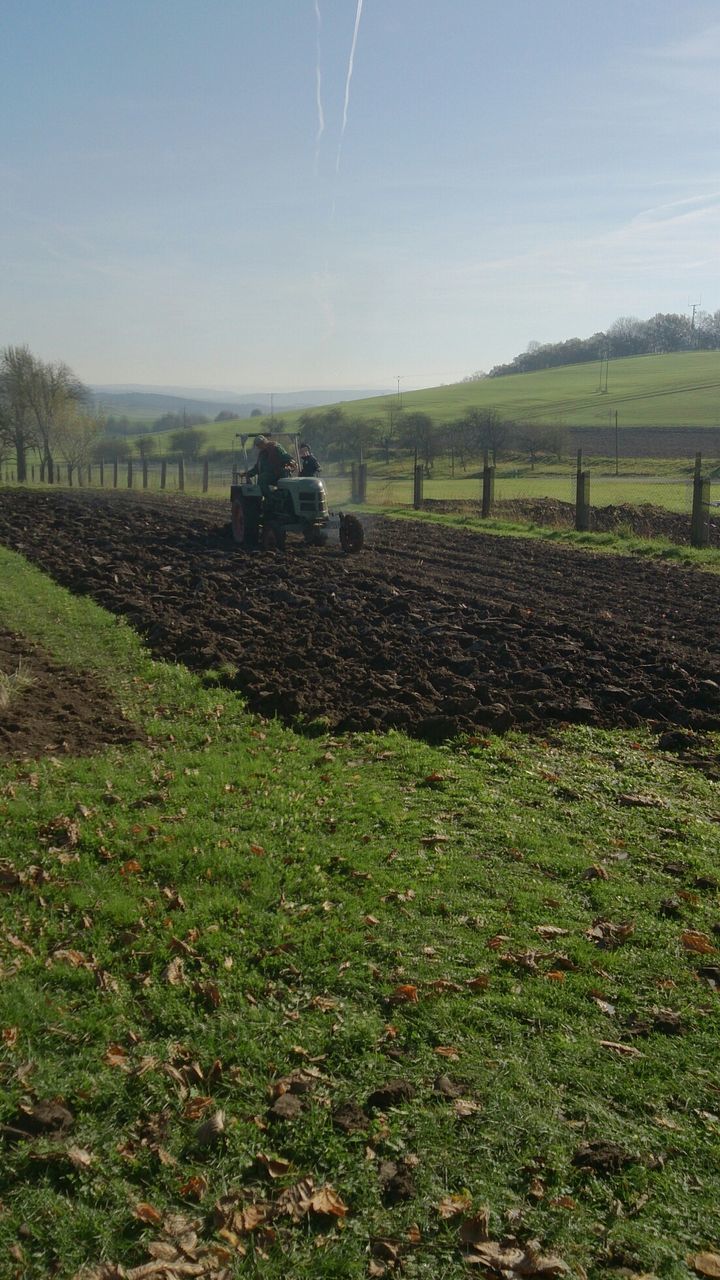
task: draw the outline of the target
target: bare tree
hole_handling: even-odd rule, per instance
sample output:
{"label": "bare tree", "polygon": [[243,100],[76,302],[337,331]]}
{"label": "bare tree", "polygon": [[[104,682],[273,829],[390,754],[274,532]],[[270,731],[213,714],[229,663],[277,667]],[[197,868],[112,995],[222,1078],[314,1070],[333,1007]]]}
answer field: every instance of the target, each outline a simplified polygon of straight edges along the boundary
{"label": "bare tree", "polygon": [[4,443],[15,451],[18,483],[24,483],[27,478],[27,453],[37,445],[36,426],[31,404],[30,388],[32,376],[33,358],[27,347],[7,346],[0,354],[0,434]]}
{"label": "bare tree", "polygon": [[103,432],[106,421],[102,416],[85,411],[72,400],[66,400],[63,406],[56,408],[53,430],[53,435],[58,451],[69,468],[70,477],[75,470],[81,478],[82,468],[88,464],[93,456],[94,448]]}

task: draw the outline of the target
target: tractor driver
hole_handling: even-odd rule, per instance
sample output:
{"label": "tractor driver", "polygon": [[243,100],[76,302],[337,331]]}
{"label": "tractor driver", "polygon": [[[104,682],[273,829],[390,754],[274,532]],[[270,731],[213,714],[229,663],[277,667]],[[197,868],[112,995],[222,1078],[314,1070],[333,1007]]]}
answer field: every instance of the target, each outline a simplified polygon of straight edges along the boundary
{"label": "tractor driver", "polygon": [[254,466],[245,473],[247,480],[257,475],[260,490],[263,498],[267,500],[270,496],[271,489],[277,486],[278,480],[296,468],[295,459],[285,450],[275,442],[262,435],[258,435],[255,439],[255,446],[258,451],[258,457]]}

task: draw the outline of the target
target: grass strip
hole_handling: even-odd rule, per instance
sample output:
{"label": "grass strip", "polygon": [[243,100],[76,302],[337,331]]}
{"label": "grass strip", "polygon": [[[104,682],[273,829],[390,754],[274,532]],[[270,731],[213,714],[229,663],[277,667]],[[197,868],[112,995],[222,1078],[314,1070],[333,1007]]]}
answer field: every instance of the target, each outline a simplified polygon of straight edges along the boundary
{"label": "grass strip", "polygon": [[[150,735],[150,745],[1,767],[0,816],[3,828],[0,934],[1,1123],[7,1127],[0,1185],[0,1246],[21,1276],[73,1276],[105,1259],[136,1267],[172,1235],[173,1213],[193,1222],[229,1274],[278,1278],[401,1274],[458,1278],[468,1273],[460,1228],[487,1207],[490,1238],[537,1239],[578,1275],[629,1272],[686,1278],[686,1256],[718,1248],[720,1093],[717,1075],[718,995],[716,985],[720,816],[714,783],[659,748],[651,735],[576,728],[534,740],[513,733],[435,749],[395,734],[309,740],[247,715],[239,697],[207,686],[182,668],[152,662],[131,630],[85,599],[74,599],[16,556],[0,551],[0,601],[8,627],[42,642],[58,660],[92,669]],[[73,1124],[22,1142],[10,1133],[40,1099],[68,1108]],[[280,1210],[306,1176],[326,1191],[315,1209]],[[198,1126],[222,1112],[225,1131],[206,1142]]]}

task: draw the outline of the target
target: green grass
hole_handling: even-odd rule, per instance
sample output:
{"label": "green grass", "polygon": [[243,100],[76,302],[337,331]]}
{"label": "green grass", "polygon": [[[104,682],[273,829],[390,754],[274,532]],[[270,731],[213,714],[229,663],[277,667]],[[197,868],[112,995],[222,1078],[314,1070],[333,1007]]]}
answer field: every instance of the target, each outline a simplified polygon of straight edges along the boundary
{"label": "green grass", "polygon": [[[402,395],[402,410],[426,412],[441,423],[461,417],[469,407],[493,407],[510,420],[557,423],[575,427],[604,427],[613,424],[616,409],[620,431],[627,427],[719,427],[720,351],[630,357],[610,362],[608,392],[599,393],[598,363],[571,365],[549,370],[407,392]],[[232,449],[236,431],[257,431],[257,419],[237,420],[203,428],[207,444],[222,450]],[[343,405],[350,416],[385,418],[392,397],[375,397]],[[293,411],[278,415],[278,429],[296,430],[301,411]],[[159,449],[164,439],[168,432],[156,435]]]}
{"label": "green grass", "polygon": [[[686,949],[681,936],[689,929],[715,937],[720,816],[715,785],[662,751],[649,734],[573,729],[535,740],[511,734],[435,749],[397,735],[307,739],[247,715],[240,698],[205,685],[182,668],[153,663],[131,630],[85,599],[73,599],[16,556],[0,549],[0,605],[5,626],[42,642],[59,660],[94,671],[149,736],[149,743],[84,759],[60,757],[0,768],[1,867],[20,878],[0,896],[0,1042],[3,1054],[0,1122],[10,1125],[24,1099],[53,1098],[71,1108],[76,1123],[64,1138],[6,1145],[0,1177],[0,1258],[17,1251],[6,1275],[72,1277],[84,1263],[142,1264],[160,1232],[136,1206],[150,1204],[171,1231],[170,1212],[197,1218],[200,1239],[228,1247],[230,1274],[265,1278],[365,1277],[372,1240],[393,1241],[409,1277],[466,1276],[458,1218],[443,1220],[438,1209],[447,1194],[464,1195],[473,1211],[488,1206],[493,1239],[509,1229],[561,1255],[576,1274],[650,1273],[687,1278],[686,1255],[719,1245],[718,995],[696,972],[704,958]],[[266,1202],[307,1174],[334,1188],[348,1209],[343,1220],[278,1217],[273,1235],[241,1234],[242,1254],[217,1236],[211,1207],[225,1194]],[[368,1118],[366,1132],[347,1136],[332,1123],[332,1108],[402,1076],[415,1095]],[[268,1118],[274,1082],[312,1067],[302,1115],[285,1122]],[[600,1138],[619,1143],[630,1159],[621,1172],[592,1174],[572,1164],[580,1143]],[[393,1206],[382,1202],[380,1164],[410,1158],[416,1194]],[[195,1115],[225,1111],[226,1140],[210,1150],[197,1146]],[[602,950],[586,935],[597,919],[635,925],[618,949]],[[460,1082],[467,1116],[432,1086],[444,1072]],[[666,1008],[680,1015],[686,1034],[669,1037],[652,1028]],[[290,1164],[272,1186],[257,1167],[258,1153]],[[59,817],[77,824],[73,838],[57,838]],[[568,932],[543,939],[547,925]]]}

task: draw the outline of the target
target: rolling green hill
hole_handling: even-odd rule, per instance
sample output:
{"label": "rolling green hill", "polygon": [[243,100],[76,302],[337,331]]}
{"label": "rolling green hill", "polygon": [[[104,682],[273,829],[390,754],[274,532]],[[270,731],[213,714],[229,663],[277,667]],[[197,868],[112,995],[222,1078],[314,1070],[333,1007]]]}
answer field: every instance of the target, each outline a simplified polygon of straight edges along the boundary
{"label": "rolling green hill", "polygon": [[[493,407],[510,420],[561,423],[569,427],[606,427],[617,410],[619,427],[717,427],[720,423],[720,351],[632,357],[610,362],[606,392],[599,391],[600,369],[596,362],[402,393],[401,404],[405,411],[422,410],[441,422],[461,417],[468,407]],[[206,427],[207,445],[222,449],[230,449],[237,430],[257,430],[257,420],[236,420]],[[385,396],[351,402],[346,411],[354,416],[384,416],[396,398]],[[278,423],[292,430],[300,415],[297,411],[278,415]],[[159,448],[164,437],[157,435]]]}

